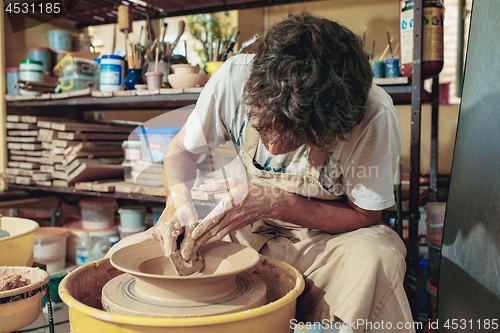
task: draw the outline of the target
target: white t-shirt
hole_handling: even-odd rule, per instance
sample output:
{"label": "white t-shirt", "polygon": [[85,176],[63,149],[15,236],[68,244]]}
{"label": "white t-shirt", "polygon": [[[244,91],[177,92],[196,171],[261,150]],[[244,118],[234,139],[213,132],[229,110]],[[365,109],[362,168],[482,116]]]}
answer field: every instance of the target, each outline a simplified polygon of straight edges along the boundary
{"label": "white t-shirt", "polygon": [[[326,161],[319,179],[325,189],[337,196],[345,195],[358,207],[368,210],[381,210],[394,205],[393,179],[397,160],[401,147],[400,128],[396,110],[390,96],[380,87],[373,85],[367,102],[368,107],[364,118],[360,124],[354,128],[349,138],[328,149]],[[201,93],[194,110],[189,117],[185,125],[186,130],[185,147],[193,153],[205,152],[207,144],[212,149],[231,140],[238,151],[243,149],[248,120],[241,102],[244,86],[250,72],[253,55],[238,55],[229,59],[216,71]],[[283,173],[304,174],[309,152],[309,146],[303,146],[292,152],[281,155],[273,155],[266,149],[260,140],[254,159],[264,170]]]}

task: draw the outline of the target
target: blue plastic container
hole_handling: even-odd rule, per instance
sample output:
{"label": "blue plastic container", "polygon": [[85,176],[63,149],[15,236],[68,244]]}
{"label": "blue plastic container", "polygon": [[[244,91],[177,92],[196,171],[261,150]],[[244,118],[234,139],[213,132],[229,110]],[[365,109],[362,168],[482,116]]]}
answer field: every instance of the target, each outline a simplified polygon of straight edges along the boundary
{"label": "blue plastic container", "polygon": [[400,77],[401,76],[399,68],[399,59],[388,59],[384,61],[385,77],[388,78]]}
{"label": "blue plastic container", "polygon": [[27,49],[28,51],[29,59],[39,61],[43,63],[44,72],[51,72],[52,70],[52,53],[50,49],[49,48],[41,47],[28,47]]}
{"label": "blue plastic container", "polygon": [[19,89],[14,88],[13,85],[17,85],[17,81],[20,77],[20,71],[19,67],[7,67],[6,70],[7,90],[7,94],[20,94],[20,93]]}
{"label": "blue plastic container", "polygon": [[153,225],[156,225],[162,213],[165,208],[165,206],[154,206],[153,208],[152,206],[153,221]]}
{"label": "blue plastic container", "polygon": [[376,78],[383,78],[384,76],[384,64],[382,61],[376,60],[370,60],[370,64],[373,72],[373,77]]}
{"label": "blue plastic container", "polygon": [[181,129],[181,127],[164,127],[160,128],[142,128],[136,129],[136,133],[139,135],[141,143],[141,157],[146,160],[159,162],[163,161],[164,155],[169,142]]}
{"label": "blue plastic container", "polygon": [[127,90],[135,90],[135,85],[138,84],[142,84],[144,83],[142,77],[142,69],[128,69],[128,74],[125,79],[125,86]]}
{"label": "blue plastic container", "polygon": [[66,31],[60,30],[51,30],[47,32],[47,36],[49,41],[49,45],[50,49],[55,50],[62,50],[71,51],[72,39],[73,38],[72,34]]}

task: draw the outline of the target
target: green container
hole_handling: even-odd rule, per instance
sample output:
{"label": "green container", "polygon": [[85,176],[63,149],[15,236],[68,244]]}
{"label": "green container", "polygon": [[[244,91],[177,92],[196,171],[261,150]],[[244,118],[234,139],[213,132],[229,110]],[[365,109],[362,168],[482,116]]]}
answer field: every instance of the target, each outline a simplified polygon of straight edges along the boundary
{"label": "green container", "polygon": [[145,216],[146,208],[143,206],[124,206],[119,209],[118,212],[120,215],[121,226],[127,228],[133,228],[140,227],[145,225]]}
{"label": "green container", "polygon": [[[62,274],[54,276],[51,276],[49,281],[48,283],[50,291],[50,294],[52,302],[53,303],[61,302],[61,298],[59,296],[58,290],[59,284],[62,280],[67,274],[67,272]],[[42,299],[41,305],[43,308],[47,302],[47,295],[45,295]]]}

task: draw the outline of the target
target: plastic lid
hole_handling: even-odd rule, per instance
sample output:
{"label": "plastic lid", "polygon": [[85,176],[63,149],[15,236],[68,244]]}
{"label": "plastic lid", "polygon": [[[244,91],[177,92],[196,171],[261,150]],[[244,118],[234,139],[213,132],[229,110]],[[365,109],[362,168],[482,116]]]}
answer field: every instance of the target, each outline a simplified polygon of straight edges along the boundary
{"label": "plastic lid", "polygon": [[386,63],[399,62],[399,59],[388,59],[384,61]]}
{"label": "plastic lid", "polygon": [[[78,220],[65,224],[63,227],[67,229],[67,230],[71,232],[80,233],[89,232],[89,229],[84,229],[82,226],[82,220]],[[118,229],[118,225],[119,221],[115,220],[114,224],[112,227],[103,229],[92,229],[90,230],[94,233],[103,232],[110,232],[117,231]]]}
{"label": "plastic lid", "polygon": [[18,67],[8,67],[4,70],[7,72],[19,72],[20,70],[20,68]]}
{"label": "plastic lid", "polygon": [[33,50],[38,51],[50,52],[51,51],[50,48],[45,47],[31,46],[32,47],[27,47],[28,52],[29,51]]}
{"label": "plastic lid", "polygon": [[101,61],[103,59],[111,59],[120,60],[124,60],[124,58],[120,56],[116,55],[104,55],[101,57]]}
{"label": "plastic lid", "polygon": [[80,200],[79,203],[81,205],[94,205],[99,204],[103,205],[110,204],[116,204],[116,200],[114,198],[110,197],[98,197],[96,198],[85,198]]}
{"label": "plastic lid", "polygon": [[178,133],[181,129],[183,127],[163,127],[159,128],[142,128],[136,129],[136,133],[139,134],[157,134],[174,135]]}
{"label": "plastic lid", "polygon": [[58,227],[42,227],[35,231],[35,238],[50,238],[64,236],[67,234],[68,230],[64,228]]}
{"label": "plastic lid", "polygon": [[85,58],[77,57],[73,57],[73,62],[75,63],[79,62],[80,63],[84,63],[95,66],[97,65],[95,63],[94,60],[90,60]]}
{"label": "plastic lid", "polygon": [[122,148],[141,148],[141,142],[138,140],[124,140],[122,144]]}
{"label": "plastic lid", "polygon": [[19,62],[22,64],[31,64],[43,66],[43,62],[29,59],[24,59]]}
{"label": "plastic lid", "polygon": [[143,206],[138,206],[138,205],[136,206],[126,206],[119,208],[118,212],[130,211],[134,211],[145,212],[146,210],[147,209]]}
{"label": "plastic lid", "polygon": [[47,32],[47,36],[48,35],[63,34],[70,35],[72,36],[73,35],[69,32],[62,30],[51,30]]}

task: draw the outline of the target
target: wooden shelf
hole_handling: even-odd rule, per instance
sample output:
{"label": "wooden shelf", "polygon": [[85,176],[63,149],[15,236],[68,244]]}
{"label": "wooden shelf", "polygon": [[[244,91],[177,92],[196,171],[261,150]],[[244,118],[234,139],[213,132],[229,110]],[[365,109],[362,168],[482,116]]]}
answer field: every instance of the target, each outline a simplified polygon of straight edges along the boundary
{"label": "wooden shelf", "polygon": [[[62,99],[50,99],[8,100],[7,107],[61,107],[68,106],[75,107],[81,111],[101,109],[108,110],[127,110],[148,109],[179,108],[196,103],[200,93],[182,93],[180,94],[166,94],[126,96],[98,97],[89,96],[77,97],[73,97]],[[411,84],[383,84],[382,78],[374,81],[390,95],[396,104],[411,104]],[[422,98],[422,103],[428,103],[432,102],[430,93],[424,91]]]}
{"label": "wooden shelf", "polygon": [[[31,185],[9,184],[9,188],[23,190],[32,192],[37,191],[57,193],[61,193],[86,196],[105,197],[112,197],[118,199],[136,200],[140,201],[155,202],[165,203],[166,200],[164,196],[157,196],[134,193],[116,192],[109,193],[105,192],[100,192],[79,190],[74,187],[54,187],[35,185]],[[213,201],[209,201],[199,200],[194,199],[193,203],[198,206],[203,206],[214,207],[217,203]]]}
{"label": "wooden shelf", "polygon": [[43,99],[21,100],[11,100],[6,102],[8,107],[57,107],[72,106],[84,110],[90,109],[95,110],[100,108],[105,109],[124,109],[128,110],[135,109],[172,108],[181,107],[194,104],[199,97],[199,93],[183,93],[181,94],[165,94],[133,96],[92,97],[94,96],[75,97],[62,99]]}

